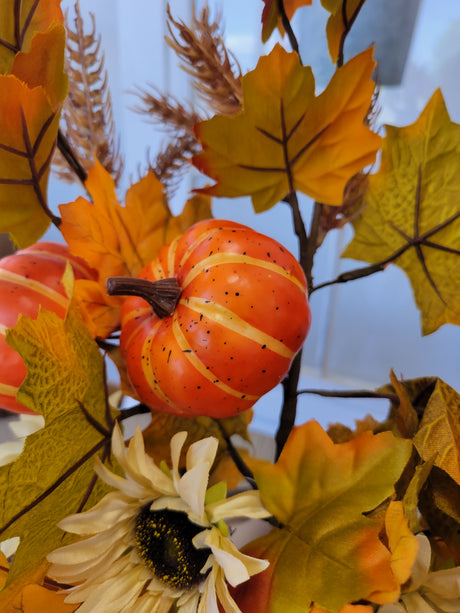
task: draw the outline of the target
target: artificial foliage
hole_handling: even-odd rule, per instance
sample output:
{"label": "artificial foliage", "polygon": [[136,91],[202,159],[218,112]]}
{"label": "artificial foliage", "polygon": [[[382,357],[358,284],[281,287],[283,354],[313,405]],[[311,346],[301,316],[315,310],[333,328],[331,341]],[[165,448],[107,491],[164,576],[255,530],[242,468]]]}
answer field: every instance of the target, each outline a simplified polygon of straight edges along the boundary
{"label": "artificial foliage", "polygon": [[[372,47],[348,58],[345,42],[366,0],[320,0],[329,20],[324,34],[335,71],[321,93],[317,93],[313,69],[303,64],[292,19],[299,10],[307,17],[311,0],[264,0],[253,34],[268,43],[275,31],[281,39],[245,75],[224,40],[221,22],[204,5],[188,25],[166,8],[169,44],[190,79],[200,102],[196,107],[140,82],[135,110],[168,130],[169,140],[121,196],[118,189],[124,164],[96,20],[74,4],[75,18],[63,15],[59,0],[11,0],[0,3],[0,227],[21,251],[0,262],[0,302],[9,316],[0,325],[5,343],[0,398],[16,395],[14,410],[37,419],[21,446],[0,444],[0,612],[193,613],[450,613],[460,610],[460,397],[457,391],[430,373],[409,381],[391,371],[379,389],[350,391],[299,390],[302,345],[310,326],[309,297],[324,287],[362,279],[396,264],[409,276],[424,336],[447,324],[459,325],[460,185],[460,128],[449,117],[441,90],[435,91],[416,122],[406,127],[379,126],[376,108],[378,71]],[[314,419],[296,424],[297,396],[304,393],[387,399],[389,412],[382,422],[368,415],[352,428],[337,422],[326,430]],[[256,214],[280,206],[289,207],[299,248],[295,255],[274,240],[240,224],[212,217],[216,198],[250,197]],[[278,383],[283,388],[274,460],[257,458],[251,448],[253,404]],[[365,263],[325,283],[315,283],[312,266],[327,251],[326,235],[349,223],[354,235],[342,255]],[[177,216],[171,213],[170,198],[190,167],[205,175]],[[50,172],[75,184],[81,193],[73,202],[54,202],[47,189]],[[50,248],[43,237],[51,223],[60,231],[57,268],[32,255]],[[150,418],[130,439],[125,423]],[[237,543],[234,531],[241,520],[248,529],[244,543]],[[19,380],[12,363],[26,366]]]}

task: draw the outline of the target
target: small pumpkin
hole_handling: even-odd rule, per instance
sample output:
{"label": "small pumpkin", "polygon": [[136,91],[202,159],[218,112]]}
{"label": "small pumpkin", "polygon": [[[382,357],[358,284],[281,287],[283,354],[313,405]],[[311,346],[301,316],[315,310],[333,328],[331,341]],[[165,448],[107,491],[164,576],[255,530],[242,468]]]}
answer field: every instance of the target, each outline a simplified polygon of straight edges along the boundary
{"label": "small pumpkin", "polygon": [[75,278],[91,278],[96,274],[81,260],[73,256],[65,245],[49,242],[40,242],[1,259],[0,264],[0,362],[2,366],[0,370],[0,408],[19,413],[31,413],[31,411],[16,400],[16,392],[26,376],[26,368],[21,356],[6,343],[5,334],[7,329],[16,325],[19,314],[35,318],[40,307],[54,312],[64,319],[69,301],[62,283],[62,279],[67,261],[71,263]]}
{"label": "small pumpkin", "polygon": [[302,346],[310,326],[311,316],[306,293],[307,287],[305,276],[296,258],[278,242],[236,222],[212,219],[199,222],[160,250],[158,257],[143,269],[139,279],[110,278],[107,284],[108,293],[114,295],[132,294],[122,305],[120,349],[126,361],[128,376],[140,400],[153,409],[191,417],[198,416],[227,417],[246,410],[284,378],[294,357]]}

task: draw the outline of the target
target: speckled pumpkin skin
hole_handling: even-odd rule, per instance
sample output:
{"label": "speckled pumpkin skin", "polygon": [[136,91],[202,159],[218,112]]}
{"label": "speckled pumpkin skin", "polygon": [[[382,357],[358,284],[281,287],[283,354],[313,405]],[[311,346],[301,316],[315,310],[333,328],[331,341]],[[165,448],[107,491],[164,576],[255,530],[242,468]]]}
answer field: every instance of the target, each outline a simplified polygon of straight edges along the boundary
{"label": "speckled pumpkin skin", "polygon": [[62,279],[67,261],[71,262],[75,278],[94,278],[96,273],[81,260],[71,255],[66,246],[50,242],[41,242],[0,259],[0,407],[13,412],[22,413],[34,413],[15,399],[17,390],[26,376],[26,368],[21,356],[6,343],[5,336],[6,329],[16,325],[19,314],[34,318],[38,315],[40,306],[64,318],[69,301],[62,283]]}
{"label": "speckled pumpkin skin", "polygon": [[159,319],[145,300],[137,297],[128,297],[122,306],[121,350],[126,360],[129,378],[141,401],[154,409],[190,417],[198,416],[227,417],[246,410],[284,378],[295,355],[301,347],[310,327],[311,315],[306,293],[306,282],[304,274],[296,259],[278,242],[238,223],[220,220],[207,220],[196,224],[180,237],[162,248],[157,259],[144,268],[139,276],[153,281],[174,276],[183,290],[173,315]]}

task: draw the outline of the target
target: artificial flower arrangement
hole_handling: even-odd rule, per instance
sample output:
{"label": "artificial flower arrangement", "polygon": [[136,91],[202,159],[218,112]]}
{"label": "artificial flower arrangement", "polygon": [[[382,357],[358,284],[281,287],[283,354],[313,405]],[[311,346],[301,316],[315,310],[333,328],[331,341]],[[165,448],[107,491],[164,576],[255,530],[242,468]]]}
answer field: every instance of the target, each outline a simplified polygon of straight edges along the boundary
{"label": "artificial flower arrangement", "polygon": [[[131,185],[121,206],[115,192],[123,168],[110,111],[110,100],[95,26],[87,33],[76,2],[74,24],[64,22],[59,0],[6,2],[0,25],[0,228],[10,234],[19,250],[0,261],[0,399],[2,408],[22,416],[11,425],[26,441],[5,444],[0,472],[1,508],[0,611],[240,613],[383,613],[460,612],[460,403],[458,393],[437,378],[392,381],[368,395],[389,399],[390,409],[385,422],[369,418],[357,423],[355,431],[335,423],[327,432],[315,420],[295,426],[301,347],[312,324],[308,297],[323,286],[365,277],[396,263],[410,276],[425,335],[446,323],[459,324],[460,211],[457,194],[460,128],[450,120],[440,91],[435,92],[415,124],[401,129],[386,125],[383,138],[377,128],[373,49],[343,61],[346,38],[364,2],[356,0],[321,1],[329,16],[326,38],[336,70],[325,91],[316,96],[312,70],[302,64],[290,19],[312,0],[264,1],[262,38],[266,41],[277,27],[286,36],[243,77],[205,6],[189,26],[168,13],[171,44],[210,111],[208,116],[152,89],[141,90],[139,111],[170,126],[173,137],[141,179]],[[298,258],[273,239],[237,223],[211,217],[211,197],[250,195],[257,213],[283,202],[291,209],[299,247]],[[280,382],[284,393],[274,462],[259,459],[234,444],[236,434],[250,441],[251,406]],[[326,233],[351,222],[355,233],[344,254],[369,263],[326,284],[315,285],[311,270]],[[180,216],[172,217],[167,200],[190,163],[214,181],[196,190]],[[52,168],[64,178],[80,182],[87,193],[53,212],[47,200],[47,179]],[[125,441],[124,420],[151,414],[150,424]],[[235,521],[252,524],[244,546],[235,541]],[[39,241],[51,222],[62,234],[61,244]],[[109,360],[119,368],[120,382],[115,391],[105,375]],[[299,204],[298,192],[316,201],[308,211]],[[133,399],[127,409],[120,398]]]}

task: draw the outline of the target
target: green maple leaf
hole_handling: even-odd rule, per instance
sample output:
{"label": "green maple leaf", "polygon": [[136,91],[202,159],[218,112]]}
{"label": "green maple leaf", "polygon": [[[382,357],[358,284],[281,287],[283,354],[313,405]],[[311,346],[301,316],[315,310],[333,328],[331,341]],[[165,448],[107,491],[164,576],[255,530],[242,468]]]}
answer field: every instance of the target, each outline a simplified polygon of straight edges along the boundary
{"label": "green maple leaf", "polygon": [[56,525],[62,518],[94,504],[107,491],[106,486],[96,479],[94,471],[94,459],[98,455],[104,460],[109,456],[113,416],[106,400],[104,364],[100,351],[76,311],[71,307],[64,321],[55,314],[42,309],[36,320],[21,316],[17,325],[7,332],[7,339],[11,346],[21,354],[27,367],[27,376],[17,394],[21,402],[44,416],[45,422],[44,428],[27,437],[22,454],[13,462],[0,468],[0,541],[18,535],[21,540],[9,574],[7,586],[0,594],[0,608],[10,602],[25,583],[37,579],[37,574],[46,572],[46,555],[67,540]]}
{"label": "green maple leaf", "polygon": [[460,163],[460,125],[450,120],[441,92],[437,90],[415,124],[400,128],[386,125],[387,135],[383,144],[381,169],[370,177],[363,213],[353,222],[355,235],[342,256],[372,263],[369,271],[383,270],[388,263],[394,263],[404,270],[410,280],[417,305],[421,312],[423,334],[432,333],[445,323],[460,324],[460,175],[458,171]]}

